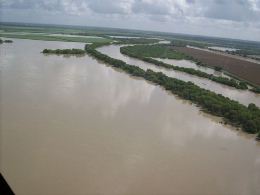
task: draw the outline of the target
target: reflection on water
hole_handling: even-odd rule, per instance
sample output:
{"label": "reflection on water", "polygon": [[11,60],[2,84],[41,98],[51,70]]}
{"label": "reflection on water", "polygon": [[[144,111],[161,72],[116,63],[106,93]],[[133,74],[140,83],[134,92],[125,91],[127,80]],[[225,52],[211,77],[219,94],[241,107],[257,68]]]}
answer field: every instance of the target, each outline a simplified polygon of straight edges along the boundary
{"label": "reflection on water", "polygon": [[246,90],[238,90],[234,88],[223,85],[220,84],[209,80],[187,74],[185,73],[158,67],[152,64],[133,58],[127,56],[120,53],[120,47],[122,46],[115,45],[111,45],[109,46],[105,46],[101,48],[97,49],[101,52],[110,56],[114,58],[123,60],[127,63],[138,66],[143,69],[151,69],[155,71],[160,71],[167,75],[168,76],[172,77],[186,81],[190,81],[201,87],[217,93],[230,98],[231,99],[238,101],[243,104],[247,105],[250,103],[254,103],[258,106],[260,106],[260,95],[251,92]]}
{"label": "reflection on water", "polygon": [[87,56],[79,58],[74,57],[66,58],[59,56],[44,56],[39,52],[44,48],[59,48],[75,47],[82,48],[82,44],[21,40],[15,40],[12,45],[7,44],[2,46],[0,55],[1,73],[1,171],[15,192],[22,195],[93,194],[133,194],[137,195],[150,194],[250,194],[255,195],[260,193],[260,147],[252,139],[241,136],[234,130],[222,125],[215,119],[201,113],[198,108],[169,94],[157,86],[152,85],[144,80],[138,80],[98,62]]}

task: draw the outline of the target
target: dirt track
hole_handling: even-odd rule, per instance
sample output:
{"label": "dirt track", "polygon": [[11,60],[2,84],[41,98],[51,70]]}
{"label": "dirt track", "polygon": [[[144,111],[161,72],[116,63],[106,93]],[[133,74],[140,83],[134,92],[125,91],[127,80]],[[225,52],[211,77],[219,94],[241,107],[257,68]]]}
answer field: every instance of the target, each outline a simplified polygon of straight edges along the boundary
{"label": "dirt track", "polygon": [[249,81],[260,86],[260,64],[255,63],[247,61],[241,59],[237,59],[232,57],[219,54],[212,52],[205,51],[197,49],[184,47],[174,47],[175,50],[185,53],[195,58],[208,65],[213,67],[216,66],[221,67],[225,70],[241,78]]}

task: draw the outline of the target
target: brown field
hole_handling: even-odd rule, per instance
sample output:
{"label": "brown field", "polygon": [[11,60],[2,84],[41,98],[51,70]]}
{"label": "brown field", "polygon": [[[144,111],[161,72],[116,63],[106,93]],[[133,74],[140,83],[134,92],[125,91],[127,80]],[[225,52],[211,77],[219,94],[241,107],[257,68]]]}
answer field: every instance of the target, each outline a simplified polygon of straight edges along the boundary
{"label": "brown field", "polygon": [[208,65],[213,67],[216,66],[221,67],[228,72],[248,81],[258,85],[260,85],[260,64],[243,60],[241,59],[237,59],[234,57],[226,56],[219,54],[202,50],[192,48],[182,47],[174,47],[175,50],[182,52],[191,56]]}

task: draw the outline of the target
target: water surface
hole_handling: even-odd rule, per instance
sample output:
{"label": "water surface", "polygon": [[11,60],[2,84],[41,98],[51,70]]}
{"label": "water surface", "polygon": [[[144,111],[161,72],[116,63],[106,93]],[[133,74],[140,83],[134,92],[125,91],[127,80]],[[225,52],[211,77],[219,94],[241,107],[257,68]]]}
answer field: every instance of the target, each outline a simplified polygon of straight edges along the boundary
{"label": "water surface", "polygon": [[222,72],[216,71],[214,69],[203,66],[199,66],[195,63],[191,61],[187,60],[183,59],[185,60],[180,60],[164,58],[153,58],[155,59],[171,65],[182,67],[188,68],[192,68],[196,70],[201,70],[199,71],[205,72],[209,74],[212,74],[218,76],[223,76],[224,74],[220,73]]}
{"label": "water surface", "polygon": [[236,51],[240,49],[238,49],[225,47],[221,47],[216,46],[212,47],[208,47],[208,49],[211,49],[225,52],[226,51],[231,51],[229,52],[233,51]]}
{"label": "water surface", "polygon": [[219,124],[217,119],[201,113],[198,108],[141,79],[132,78],[126,74],[109,67],[87,56],[83,57],[67,57],[52,55],[45,56],[40,53],[44,48],[82,48],[84,44],[22,40],[15,39],[13,44],[0,45],[1,85],[1,129],[0,140],[1,152],[0,165],[1,171],[15,192],[20,195],[75,195],[98,194],[117,195],[172,194],[211,194],[219,195],[232,194],[255,195],[260,194],[260,147],[252,138],[229,127]]}

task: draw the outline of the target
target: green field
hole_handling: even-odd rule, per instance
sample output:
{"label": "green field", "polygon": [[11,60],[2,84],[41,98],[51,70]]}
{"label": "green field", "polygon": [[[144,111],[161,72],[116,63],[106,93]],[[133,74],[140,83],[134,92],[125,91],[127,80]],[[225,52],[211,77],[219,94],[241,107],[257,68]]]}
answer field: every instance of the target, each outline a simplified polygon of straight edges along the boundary
{"label": "green field", "polygon": [[132,46],[124,47],[124,49],[129,53],[140,56],[140,55],[143,57],[162,58],[176,59],[179,60],[183,59],[187,59],[187,56],[170,48],[169,46],[165,45],[134,45],[136,46]]}

